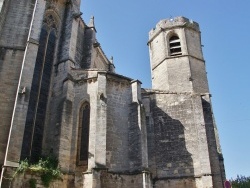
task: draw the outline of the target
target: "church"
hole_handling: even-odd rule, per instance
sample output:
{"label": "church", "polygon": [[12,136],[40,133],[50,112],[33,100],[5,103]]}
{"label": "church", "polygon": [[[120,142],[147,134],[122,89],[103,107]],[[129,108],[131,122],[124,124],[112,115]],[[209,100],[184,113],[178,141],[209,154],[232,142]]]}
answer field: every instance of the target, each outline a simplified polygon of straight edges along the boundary
{"label": "church", "polygon": [[152,89],[142,88],[139,80],[116,73],[112,58],[108,59],[96,37],[96,30],[93,17],[87,25],[81,17],[80,6],[80,0],[3,0],[0,6],[0,144],[1,188],[12,187],[29,187],[27,176],[11,181],[7,178],[10,173],[19,166],[21,160],[27,159],[32,163],[36,162],[43,156],[52,154],[57,157],[63,175],[62,180],[53,183],[53,187],[62,188],[222,188],[225,177],[223,157],[220,146],[218,133],[213,115],[204,58],[202,53],[201,40],[201,34],[198,23],[183,17],[160,20],[149,33],[148,44],[152,77]]}

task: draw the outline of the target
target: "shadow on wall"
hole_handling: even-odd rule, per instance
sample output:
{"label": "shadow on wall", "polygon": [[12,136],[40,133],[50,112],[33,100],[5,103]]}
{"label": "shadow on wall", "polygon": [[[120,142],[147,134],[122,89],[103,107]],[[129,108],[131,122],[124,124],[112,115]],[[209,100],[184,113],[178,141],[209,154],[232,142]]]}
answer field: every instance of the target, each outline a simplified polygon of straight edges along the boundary
{"label": "shadow on wall", "polygon": [[[184,130],[185,128],[183,124],[179,120],[171,118],[168,114],[174,114],[175,117],[181,117],[180,106],[174,106],[166,108],[164,112],[163,109],[156,106],[155,101],[153,104],[153,118],[154,124],[153,128],[154,134],[154,148],[149,148],[149,152],[151,152],[151,156],[154,155],[155,160],[155,164],[156,174],[154,178],[154,183],[160,185],[162,181],[167,180],[168,184],[174,187],[178,186],[176,185],[172,185],[176,179],[186,179],[191,180],[189,186],[195,187],[194,174],[193,161],[191,155],[187,150],[186,146]],[[183,187],[187,186],[185,185],[177,185]],[[187,182],[182,182],[185,184]]]}
{"label": "shadow on wall", "polygon": [[136,103],[132,103],[130,106],[130,117],[128,127],[129,131],[128,135],[129,147],[129,152],[128,150],[129,156],[129,171],[132,172],[136,172],[143,170],[142,167],[142,153],[141,149],[142,145],[141,140],[141,132],[140,128],[138,124],[138,104]]}
{"label": "shadow on wall", "polygon": [[[214,123],[213,114],[210,103],[204,99],[202,99],[203,113],[204,114],[207,139],[207,141],[209,145],[209,155],[211,163],[211,169],[213,176],[213,184],[219,187],[223,186],[223,180],[225,181],[226,179],[224,165],[224,161],[222,153],[219,153],[221,149],[220,150],[220,146],[217,146],[217,142],[219,138],[217,137],[218,133],[214,131],[216,131],[216,126]],[[220,168],[217,167],[219,166]]]}

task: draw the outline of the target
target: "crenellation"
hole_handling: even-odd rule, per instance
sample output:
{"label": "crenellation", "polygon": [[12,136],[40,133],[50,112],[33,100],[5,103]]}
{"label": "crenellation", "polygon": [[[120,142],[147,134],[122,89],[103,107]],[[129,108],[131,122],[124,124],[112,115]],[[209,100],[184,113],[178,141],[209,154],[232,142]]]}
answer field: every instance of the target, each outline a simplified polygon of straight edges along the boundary
{"label": "crenellation", "polygon": [[149,42],[150,42],[159,34],[163,31],[166,30],[171,30],[177,28],[190,28],[194,30],[199,32],[200,31],[199,26],[200,25],[196,22],[187,18],[181,16],[179,17],[172,18],[160,20],[157,24],[155,28],[152,29],[149,33],[149,38],[150,36]]}

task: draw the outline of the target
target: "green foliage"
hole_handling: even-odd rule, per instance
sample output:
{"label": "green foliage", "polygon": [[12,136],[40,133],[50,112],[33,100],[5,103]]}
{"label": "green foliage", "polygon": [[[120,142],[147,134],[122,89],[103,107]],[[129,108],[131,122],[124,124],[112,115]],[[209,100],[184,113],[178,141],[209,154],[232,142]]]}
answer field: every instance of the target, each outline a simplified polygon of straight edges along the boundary
{"label": "green foliage", "polygon": [[[58,166],[59,163],[57,158],[53,157],[54,156],[50,156],[48,157],[44,157],[39,160],[38,163],[33,164],[29,164],[28,160],[26,159],[20,162],[20,164],[15,173],[14,176],[19,173],[25,173],[26,171],[35,172],[41,175],[41,179],[45,187],[49,187],[50,184],[53,180],[60,179],[62,174],[60,169]],[[36,182],[31,179],[29,182],[32,188],[35,188],[36,186]]]}
{"label": "green foliage", "polygon": [[29,167],[29,163],[27,159],[26,159],[22,161],[21,161],[18,168],[16,169],[16,173],[22,173],[26,171]]}
{"label": "green foliage", "polygon": [[231,179],[230,181],[233,188],[250,188],[250,177],[246,177],[241,175],[237,175],[237,178],[235,179]]}

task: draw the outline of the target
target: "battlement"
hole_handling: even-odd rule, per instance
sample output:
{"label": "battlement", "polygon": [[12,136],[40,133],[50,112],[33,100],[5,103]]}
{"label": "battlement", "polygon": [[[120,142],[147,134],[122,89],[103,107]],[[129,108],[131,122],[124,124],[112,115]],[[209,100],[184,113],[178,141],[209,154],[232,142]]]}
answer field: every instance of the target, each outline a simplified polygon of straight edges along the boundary
{"label": "battlement", "polygon": [[163,30],[172,29],[176,27],[187,27],[195,30],[199,32],[200,32],[199,25],[198,23],[193,21],[193,20],[186,18],[182,16],[179,16],[179,17],[164,19],[159,21],[156,25],[156,27],[151,30],[150,29],[149,36],[149,41],[150,41]]}

